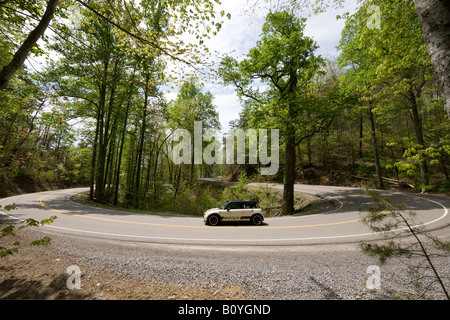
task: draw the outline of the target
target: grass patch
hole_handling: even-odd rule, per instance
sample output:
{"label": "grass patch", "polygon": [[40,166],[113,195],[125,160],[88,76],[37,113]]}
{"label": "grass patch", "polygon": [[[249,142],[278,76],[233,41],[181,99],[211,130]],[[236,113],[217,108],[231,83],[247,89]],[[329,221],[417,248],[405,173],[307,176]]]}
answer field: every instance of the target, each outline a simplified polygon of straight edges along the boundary
{"label": "grass patch", "polygon": [[94,207],[126,212],[135,213],[147,214],[167,216],[167,215],[174,216],[178,216],[183,217],[190,216],[194,217],[199,215],[191,215],[183,213],[177,212],[167,212],[155,210],[147,210],[132,208],[128,208],[120,206],[116,207],[108,204],[102,204],[90,199],[89,192],[85,192],[74,195],[71,200],[84,205]]}

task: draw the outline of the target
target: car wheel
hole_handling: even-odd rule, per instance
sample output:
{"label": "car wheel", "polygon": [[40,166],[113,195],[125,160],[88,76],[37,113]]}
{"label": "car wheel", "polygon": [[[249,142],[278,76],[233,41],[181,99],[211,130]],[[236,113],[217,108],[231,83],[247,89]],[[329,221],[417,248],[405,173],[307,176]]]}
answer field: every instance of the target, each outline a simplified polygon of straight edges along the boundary
{"label": "car wheel", "polygon": [[220,219],[218,215],[214,214],[208,217],[208,223],[213,226],[217,226],[220,222]]}
{"label": "car wheel", "polygon": [[258,214],[252,216],[251,220],[254,225],[258,225],[257,226],[262,224],[263,220],[262,216]]}

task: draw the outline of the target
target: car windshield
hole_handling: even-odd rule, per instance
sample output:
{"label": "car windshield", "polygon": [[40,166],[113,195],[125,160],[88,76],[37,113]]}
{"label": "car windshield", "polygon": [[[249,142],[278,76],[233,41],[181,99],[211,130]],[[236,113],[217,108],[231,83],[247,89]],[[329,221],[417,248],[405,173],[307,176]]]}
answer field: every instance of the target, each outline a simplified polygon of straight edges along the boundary
{"label": "car windshield", "polygon": [[223,204],[220,208],[221,209],[225,209],[229,203],[229,201],[227,201],[227,202]]}

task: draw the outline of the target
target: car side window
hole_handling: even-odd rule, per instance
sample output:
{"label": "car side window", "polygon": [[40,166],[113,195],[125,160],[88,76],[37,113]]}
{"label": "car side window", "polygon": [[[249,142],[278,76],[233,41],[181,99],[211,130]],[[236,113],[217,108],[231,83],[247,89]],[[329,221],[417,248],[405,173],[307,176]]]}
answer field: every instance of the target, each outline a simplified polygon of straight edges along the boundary
{"label": "car side window", "polygon": [[253,208],[258,208],[257,204],[254,202],[248,202],[245,207],[248,208],[255,209]]}
{"label": "car side window", "polygon": [[238,208],[238,204],[234,202],[233,202],[228,205],[228,209],[237,209]]}
{"label": "car side window", "polygon": [[226,207],[226,209],[250,209],[259,208],[259,207],[256,202],[230,202]]}

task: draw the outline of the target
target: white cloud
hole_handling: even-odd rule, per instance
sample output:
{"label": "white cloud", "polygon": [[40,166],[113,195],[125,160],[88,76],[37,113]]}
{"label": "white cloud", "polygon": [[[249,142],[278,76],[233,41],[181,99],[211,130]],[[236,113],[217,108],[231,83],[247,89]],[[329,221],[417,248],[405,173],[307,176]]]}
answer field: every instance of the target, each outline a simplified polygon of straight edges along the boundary
{"label": "white cloud", "polygon": [[323,55],[330,55],[337,56],[338,54],[336,47],[338,45],[341,38],[341,32],[345,25],[345,20],[341,19],[337,21],[336,16],[338,15],[342,15],[346,12],[353,13],[357,5],[357,0],[347,0],[345,3],[345,7],[341,9],[334,9],[330,8],[325,12],[307,18],[305,30],[305,35],[306,35],[312,38],[318,43],[319,47],[316,53]]}

